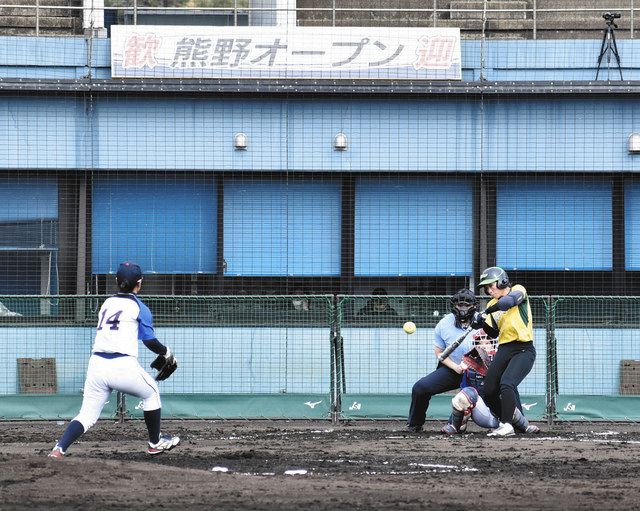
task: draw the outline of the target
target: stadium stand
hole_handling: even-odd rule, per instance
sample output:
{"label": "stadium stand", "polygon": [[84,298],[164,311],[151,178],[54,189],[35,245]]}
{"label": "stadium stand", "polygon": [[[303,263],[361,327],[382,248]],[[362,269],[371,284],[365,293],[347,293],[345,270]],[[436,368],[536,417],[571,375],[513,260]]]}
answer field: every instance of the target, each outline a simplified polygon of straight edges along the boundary
{"label": "stadium stand", "polygon": [[[296,22],[300,26],[357,26],[460,27],[463,38],[475,38],[481,35],[494,39],[589,39],[602,30],[601,12],[612,10],[622,11],[626,14],[619,22],[617,37],[621,39],[633,37],[633,3],[618,3],[614,6],[609,0],[491,0],[485,2],[478,0],[453,0],[448,2],[408,0],[389,2],[365,0],[320,1],[312,0],[298,0]],[[272,24],[273,16],[258,15],[261,11],[254,12],[250,21],[247,10],[275,8],[275,2],[245,1],[230,2],[222,0],[218,2],[171,0],[161,2],[128,0],[124,2],[105,2],[105,23],[141,24],[244,25]],[[84,33],[82,24],[82,0],[3,0],[0,10],[0,35],[49,36],[61,35],[78,36]],[[210,11],[217,5],[221,11]],[[169,10],[178,6],[181,10]],[[163,7],[169,11],[157,10]]]}

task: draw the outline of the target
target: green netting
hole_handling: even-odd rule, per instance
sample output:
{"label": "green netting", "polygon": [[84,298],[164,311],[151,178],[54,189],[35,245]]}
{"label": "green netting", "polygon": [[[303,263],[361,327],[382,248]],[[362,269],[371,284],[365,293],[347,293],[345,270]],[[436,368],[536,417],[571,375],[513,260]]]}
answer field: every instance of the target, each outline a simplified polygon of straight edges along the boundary
{"label": "green netting", "polygon": [[[435,368],[433,329],[448,310],[449,296],[379,296],[288,295],[284,296],[143,296],[153,313],[158,337],[178,354],[181,369],[161,386],[166,415],[180,417],[373,418],[406,416],[412,384]],[[554,420],[639,420],[640,410],[635,405],[640,397],[640,328],[638,313],[640,297],[578,297],[532,297],[537,362],[519,389],[531,418]],[[8,365],[0,378],[0,417],[5,419],[71,417],[79,403],[94,332],[95,317],[105,296],[4,296],[0,299],[11,313],[0,316],[0,354]],[[429,411],[430,418],[446,418],[449,398],[443,395]],[[120,413],[136,417],[135,399],[129,397]],[[140,362],[147,367],[154,355],[141,348]],[[409,319],[419,328],[410,336],[401,327]]]}

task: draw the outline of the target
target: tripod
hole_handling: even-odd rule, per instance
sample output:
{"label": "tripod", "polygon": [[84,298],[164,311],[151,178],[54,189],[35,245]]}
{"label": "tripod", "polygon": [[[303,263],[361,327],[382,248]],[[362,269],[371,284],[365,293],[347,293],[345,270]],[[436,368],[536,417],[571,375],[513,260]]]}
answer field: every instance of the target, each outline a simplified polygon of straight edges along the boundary
{"label": "tripod", "polygon": [[602,61],[604,56],[607,55],[607,69],[609,72],[611,59],[612,54],[616,60],[620,76],[620,80],[623,80],[620,58],[615,37],[614,28],[618,28],[617,24],[614,22],[613,18],[606,18],[606,27],[603,31],[603,37],[599,56],[597,62],[597,66],[596,81],[598,78]]}

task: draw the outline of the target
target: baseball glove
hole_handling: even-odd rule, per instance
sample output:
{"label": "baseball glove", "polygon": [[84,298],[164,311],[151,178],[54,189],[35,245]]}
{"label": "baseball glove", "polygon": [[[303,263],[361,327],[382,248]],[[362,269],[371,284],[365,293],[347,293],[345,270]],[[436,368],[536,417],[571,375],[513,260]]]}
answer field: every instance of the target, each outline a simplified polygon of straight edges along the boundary
{"label": "baseball glove", "polygon": [[474,347],[467,353],[463,357],[462,361],[471,369],[483,377],[487,374],[488,366],[490,362],[489,355],[485,351],[485,350]]}
{"label": "baseball glove", "polygon": [[156,381],[161,381],[165,380],[170,377],[177,368],[178,364],[176,359],[172,353],[167,350],[167,355],[158,355],[155,360],[151,364],[151,368],[158,370],[158,372],[155,378]]}

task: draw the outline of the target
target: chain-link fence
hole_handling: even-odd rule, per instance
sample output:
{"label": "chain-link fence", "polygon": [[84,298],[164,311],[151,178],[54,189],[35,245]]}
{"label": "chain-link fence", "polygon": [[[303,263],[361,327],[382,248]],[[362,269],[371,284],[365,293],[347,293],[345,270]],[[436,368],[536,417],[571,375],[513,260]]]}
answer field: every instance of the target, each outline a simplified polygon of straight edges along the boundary
{"label": "chain-link fence", "polygon": [[[402,418],[407,412],[412,384],[436,367],[433,351],[434,328],[448,311],[450,297],[382,295],[348,296],[287,295],[277,296],[142,297],[154,314],[157,337],[178,355],[180,369],[161,386],[167,415],[187,417],[390,418]],[[581,420],[586,419],[639,420],[636,404],[640,396],[640,328],[638,297],[531,297],[537,358],[534,368],[519,387],[524,409],[533,420]],[[50,418],[70,415],[79,401],[94,333],[95,317],[105,296],[3,296],[4,312],[0,318],[0,352],[7,365],[0,379],[0,418]],[[451,395],[435,398],[429,413],[431,418],[447,417]],[[408,319],[417,324],[417,332],[408,336],[401,328]],[[146,367],[154,355],[141,348],[140,361]],[[129,401],[126,412],[136,415],[135,403]]]}

